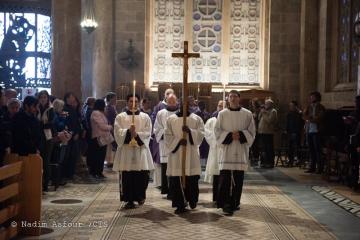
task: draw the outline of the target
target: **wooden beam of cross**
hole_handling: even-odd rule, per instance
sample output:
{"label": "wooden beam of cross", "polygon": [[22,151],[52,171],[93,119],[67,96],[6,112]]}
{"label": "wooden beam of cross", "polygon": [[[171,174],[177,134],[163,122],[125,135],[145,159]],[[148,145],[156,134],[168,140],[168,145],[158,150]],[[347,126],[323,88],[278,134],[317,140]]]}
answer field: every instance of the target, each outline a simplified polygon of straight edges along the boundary
{"label": "wooden beam of cross", "polygon": [[[201,54],[197,53],[189,53],[188,50],[188,41],[184,41],[184,52],[182,53],[172,53],[172,57],[179,58],[183,58],[183,85],[182,90],[183,96],[183,126],[186,126],[186,122],[188,105],[188,59],[191,58],[199,58]],[[186,146],[182,146],[182,185],[184,189],[185,187],[185,173],[186,151]],[[187,140],[187,135],[185,131],[183,131],[183,139]]]}

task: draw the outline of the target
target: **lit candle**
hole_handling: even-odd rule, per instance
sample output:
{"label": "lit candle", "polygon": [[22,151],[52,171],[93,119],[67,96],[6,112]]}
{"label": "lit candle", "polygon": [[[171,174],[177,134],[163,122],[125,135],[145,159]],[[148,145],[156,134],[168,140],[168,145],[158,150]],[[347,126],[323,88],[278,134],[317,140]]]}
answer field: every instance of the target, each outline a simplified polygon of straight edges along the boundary
{"label": "lit candle", "polygon": [[223,109],[225,109],[226,103],[226,96],[225,98],[226,92],[226,86],[224,82],[223,85]]}
{"label": "lit candle", "polygon": [[135,92],[136,86],[136,82],[134,79],[133,84],[133,110],[135,110]]}
{"label": "lit candle", "polygon": [[197,100],[199,100],[200,86],[200,84],[198,84],[197,95]]}

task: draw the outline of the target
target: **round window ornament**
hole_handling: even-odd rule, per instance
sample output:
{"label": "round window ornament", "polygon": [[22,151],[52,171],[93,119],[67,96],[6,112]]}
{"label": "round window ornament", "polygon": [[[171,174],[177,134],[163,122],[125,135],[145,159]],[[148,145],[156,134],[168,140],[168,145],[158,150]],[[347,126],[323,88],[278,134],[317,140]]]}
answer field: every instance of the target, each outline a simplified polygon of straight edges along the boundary
{"label": "round window ornament", "polygon": [[193,26],[193,30],[195,31],[199,31],[201,29],[200,25],[196,24]]}
{"label": "round window ornament", "polygon": [[221,47],[218,45],[216,45],[213,47],[213,51],[216,52],[220,52],[221,51]]}
{"label": "round window ornament", "polygon": [[193,15],[193,19],[196,20],[200,20],[201,19],[201,15],[198,13],[196,13]]}

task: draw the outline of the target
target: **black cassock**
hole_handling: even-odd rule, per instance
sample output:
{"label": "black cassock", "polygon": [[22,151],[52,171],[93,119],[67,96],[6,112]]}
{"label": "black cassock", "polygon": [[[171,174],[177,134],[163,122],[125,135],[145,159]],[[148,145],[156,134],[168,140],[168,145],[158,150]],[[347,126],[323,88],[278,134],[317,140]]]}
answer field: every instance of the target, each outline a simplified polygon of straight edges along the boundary
{"label": "black cassock", "polygon": [[119,173],[120,196],[120,200],[126,202],[142,201],[146,199],[146,190],[148,186],[149,178],[149,171],[123,171]]}
{"label": "black cassock", "polygon": [[189,202],[191,208],[195,208],[197,204],[199,195],[199,187],[198,182],[201,176],[197,175],[193,175],[195,176],[186,176],[185,187],[185,189],[182,188],[181,183],[181,176],[170,176],[169,179],[169,192],[171,196],[172,200],[172,207],[181,208],[187,207],[186,206],[186,202]]}
{"label": "black cassock", "polygon": [[239,207],[242,192],[244,176],[244,171],[236,170],[221,170],[220,172],[218,189],[217,202],[217,207],[220,208],[232,210],[232,211]]}

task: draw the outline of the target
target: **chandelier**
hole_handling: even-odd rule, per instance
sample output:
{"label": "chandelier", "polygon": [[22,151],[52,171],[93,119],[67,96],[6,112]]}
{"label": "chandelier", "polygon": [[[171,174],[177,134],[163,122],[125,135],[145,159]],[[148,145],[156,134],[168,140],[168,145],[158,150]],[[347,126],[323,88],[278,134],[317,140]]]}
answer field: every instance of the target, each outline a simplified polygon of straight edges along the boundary
{"label": "chandelier", "polygon": [[94,7],[94,3],[93,0],[85,0],[85,6],[83,18],[80,25],[85,30],[90,34],[93,30],[94,31],[98,24],[95,19]]}

